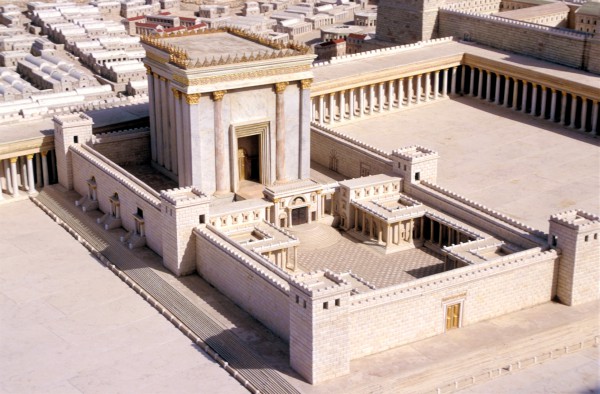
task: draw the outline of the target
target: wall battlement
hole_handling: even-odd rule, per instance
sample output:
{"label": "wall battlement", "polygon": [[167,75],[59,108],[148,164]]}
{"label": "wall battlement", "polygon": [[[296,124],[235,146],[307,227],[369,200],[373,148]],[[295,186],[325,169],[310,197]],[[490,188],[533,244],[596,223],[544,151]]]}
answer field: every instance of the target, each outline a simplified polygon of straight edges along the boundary
{"label": "wall battlement", "polygon": [[541,262],[555,259],[559,256],[555,250],[545,250],[539,247],[497,258],[488,262],[464,267],[436,274],[405,283],[351,296],[350,300],[353,311],[357,309],[371,308],[408,298],[420,296],[459,284],[463,284],[487,277]]}
{"label": "wall battlement", "polygon": [[335,57],[327,61],[319,62],[313,64],[312,67],[322,67],[330,65],[348,62],[360,59],[365,59],[385,55],[404,52],[416,49],[433,46],[455,40],[453,37],[445,37],[443,38],[439,38],[421,41],[415,43],[389,47],[376,49],[363,52]]}
{"label": "wall battlement", "polygon": [[504,222],[512,226],[524,231],[537,237],[544,238],[546,237],[546,233],[518,221],[508,216],[489,208],[484,205],[462,196],[443,187],[436,184],[424,181],[420,184],[422,185],[443,194],[462,203],[478,210]]}
{"label": "wall battlement", "polygon": [[586,230],[591,229],[600,228],[600,216],[596,215],[580,210],[571,210],[563,212],[551,216],[551,220],[572,228],[578,230]]}
{"label": "wall battlement", "polygon": [[103,171],[108,175],[139,196],[152,206],[158,210],[160,210],[160,195],[152,189],[139,181],[132,175],[120,167],[105,160],[96,152],[92,149],[84,145],[78,146],[75,145],[70,147],[71,152],[75,153],[84,159],[92,163],[94,166]]}
{"label": "wall battlement", "polygon": [[538,24],[510,19],[504,18],[498,16],[488,15],[470,11],[459,10],[453,7],[445,6],[440,8],[440,12],[453,13],[459,15],[464,15],[473,18],[486,21],[492,21],[501,24],[523,28],[538,31],[542,31],[560,36],[564,36],[576,39],[584,40],[593,36],[589,33],[588,33],[555,28]]}

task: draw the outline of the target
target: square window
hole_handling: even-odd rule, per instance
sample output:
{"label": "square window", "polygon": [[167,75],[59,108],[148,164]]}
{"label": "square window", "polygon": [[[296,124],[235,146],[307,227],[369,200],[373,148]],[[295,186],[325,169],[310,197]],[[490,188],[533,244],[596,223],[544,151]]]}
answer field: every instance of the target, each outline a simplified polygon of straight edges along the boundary
{"label": "square window", "polygon": [[328,302],[324,302],[323,305],[323,309],[328,309]]}

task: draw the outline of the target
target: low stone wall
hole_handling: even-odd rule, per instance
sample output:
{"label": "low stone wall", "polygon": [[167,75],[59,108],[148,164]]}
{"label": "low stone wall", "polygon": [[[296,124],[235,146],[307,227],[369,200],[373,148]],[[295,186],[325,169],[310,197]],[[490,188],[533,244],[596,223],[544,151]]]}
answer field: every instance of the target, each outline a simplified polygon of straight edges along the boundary
{"label": "low stone wall", "polygon": [[461,327],[508,313],[550,301],[555,294],[556,280],[557,254],[554,250],[543,252],[538,247],[530,250],[503,257],[491,262],[461,268],[420,279],[400,285],[351,296],[350,317],[350,343],[351,359],[355,359],[439,334],[445,331],[447,305],[461,303]]}
{"label": "low stone wall", "polygon": [[149,163],[151,159],[150,152],[150,131],[146,128],[142,129],[136,129],[100,134],[94,136],[92,142],[94,149],[113,162],[120,166],[137,165],[145,164]]}
{"label": "low stone wall", "polygon": [[70,150],[73,166],[78,170],[73,172],[74,189],[82,196],[88,196],[88,180],[94,177],[97,185],[97,194],[100,211],[107,213],[111,211],[110,197],[118,192],[121,212],[122,226],[127,230],[132,232],[135,228],[135,221],[133,217],[138,208],[142,209],[145,223],[146,245],[162,257],[162,248],[161,205],[158,193],[138,181],[130,174],[98,153],[84,146],[72,146]]}
{"label": "low stone wall", "polygon": [[289,284],[286,279],[265,267],[268,261],[261,262],[244,250],[218,234],[206,228],[195,230],[193,235],[196,239],[197,272],[206,280],[217,288],[230,299],[274,332],[284,340],[289,342],[290,328]]}
{"label": "low stone wall", "polygon": [[[355,178],[367,175],[383,173],[386,174],[392,174],[392,162],[386,153],[335,131],[313,123],[311,126],[311,160],[316,162],[339,173],[348,178]],[[337,167],[331,166],[333,156],[337,159]],[[369,173],[363,173],[366,168]]]}
{"label": "low stone wall", "polygon": [[491,16],[443,8],[439,10],[439,35],[444,36],[453,36],[459,39],[469,40],[496,48],[506,50],[573,67],[586,69],[590,72],[597,67],[590,64],[598,62],[592,59],[587,51],[591,39],[590,35],[574,31],[567,31],[539,25]]}
{"label": "low stone wall", "polygon": [[542,232],[517,221],[507,216],[503,215],[480,204],[458,195],[436,185],[425,182],[419,184],[412,184],[410,190],[410,195],[425,204],[433,207],[461,220],[509,242],[528,248],[546,244],[547,240],[547,235]]}

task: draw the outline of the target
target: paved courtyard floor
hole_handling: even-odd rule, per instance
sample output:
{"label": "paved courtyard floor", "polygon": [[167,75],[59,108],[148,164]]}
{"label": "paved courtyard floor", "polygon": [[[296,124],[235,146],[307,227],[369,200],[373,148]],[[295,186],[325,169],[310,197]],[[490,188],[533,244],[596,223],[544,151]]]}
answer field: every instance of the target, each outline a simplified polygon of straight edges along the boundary
{"label": "paved courtyard floor", "polygon": [[87,250],[29,200],[0,205],[0,393],[188,393],[195,392],[218,393],[245,393],[245,389],[136,293],[89,254]]}
{"label": "paved courtyard floor", "polygon": [[339,231],[327,224],[315,222],[313,223],[295,226],[289,231],[300,239],[301,243],[298,249],[298,263],[301,270],[308,272],[320,269],[329,269],[335,272],[352,272],[379,288],[387,287],[442,272],[444,263],[439,256],[424,248],[416,248],[385,255],[382,250],[375,250],[376,246],[363,244],[354,240],[347,235],[341,235]]}
{"label": "paved courtyard floor", "polygon": [[581,134],[559,125],[473,98],[460,97],[455,99],[438,101],[401,111],[335,126],[336,130],[387,151],[405,146],[419,144],[439,151],[438,184],[542,230],[547,232],[549,215],[576,207],[595,213],[600,213],[600,139]]}

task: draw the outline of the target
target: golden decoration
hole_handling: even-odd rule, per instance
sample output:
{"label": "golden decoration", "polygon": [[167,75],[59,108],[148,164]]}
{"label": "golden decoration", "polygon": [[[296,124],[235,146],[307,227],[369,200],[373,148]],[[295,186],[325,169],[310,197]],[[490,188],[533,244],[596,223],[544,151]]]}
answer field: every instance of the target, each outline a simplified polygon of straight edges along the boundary
{"label": "golden decoration", "polygon": [[152,70],[151,67],[145,64],[144,63],[144,67],[146,68],[146,73],[147,75],[151,75],[152,74]]}
{"label": "golden decoration", "polygon": [[199,94],[189,94],[181,93],[183,94],[185,98],[187,103],[191,105],[194,104],[198,104],[201,95]]}
{"label": "golden decoration", "polygon": [[182,93],[178,90],[175,88],[171,88],[173,94],[176,99],[180,99]]}
{"label": "golden decoration", "polygon": [[219,90],[221,91],[216,91],[212,92],[212,97],[214,101],[221,101],[226,93],[226,90]]}
{"label": "golden decoration", "polygon": [[300,81],[302,90],[303,89],[310,89],[311,86],[313,81],[312,79],[304,79]]}
{"label": "golden decoration", "polygon": [[301,66],[297,66],[275,69],[271,69],[256,71],[244,72],[200,78],[189,79],[184,76],[176,74],[172,76],[172,80],[186,86],[195,86],[221,82],[225,82],[239,80],[264,77],[298,72],[309,71],[310,69],[310,65],[305,65]]}
{"label": "golden decoration", "polygon": [[289,82],[277,82],[279,83],[275,83],[275,90],[277,94],[283,93],[289,84]]}

